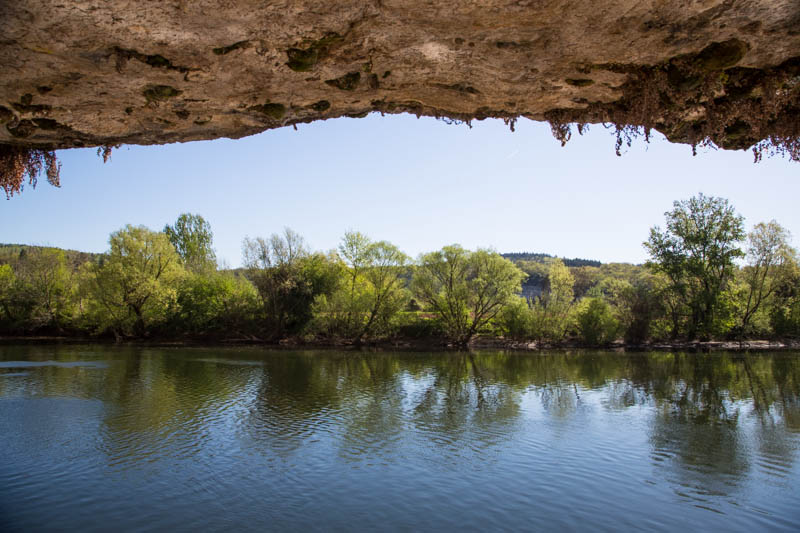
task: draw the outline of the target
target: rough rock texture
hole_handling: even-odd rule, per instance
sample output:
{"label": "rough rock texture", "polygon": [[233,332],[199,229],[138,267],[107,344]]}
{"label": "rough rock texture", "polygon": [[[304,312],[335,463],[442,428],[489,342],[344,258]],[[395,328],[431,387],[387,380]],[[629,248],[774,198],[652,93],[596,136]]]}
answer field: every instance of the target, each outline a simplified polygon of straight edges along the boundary
{"label": "rough rock texture", "polygon": [[128,143],[151,144],[249,135],[271,128],[340,116],[360,117],[372,111],[403,112],[466,120],[490,117],[550,120],[558,137],[568,137],[567,123],[610,122],[660,129],[673,141],[697,143],[709,139],[725,148],[745,148],[765,138],[797,138],[800,83],[800,2],[794,0],[467,0],[452,2],[425,0],[270,0],[8,0],[0,2],[0,143],[48,149]]}

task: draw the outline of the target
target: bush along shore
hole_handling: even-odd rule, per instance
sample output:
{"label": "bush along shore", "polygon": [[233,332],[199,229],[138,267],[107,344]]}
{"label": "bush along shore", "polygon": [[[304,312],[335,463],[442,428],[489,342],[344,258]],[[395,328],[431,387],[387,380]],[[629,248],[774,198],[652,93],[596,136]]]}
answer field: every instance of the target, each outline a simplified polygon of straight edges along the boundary
{"label": "bush along shore", "polygon": [[287,346],[375,346],[401,348],[473,347],[526,349],[596,347],[667,349],[771,349],[800,347],[800,259],[788,232],[775,221],[756,223],[747,234],[743,220],[726,199],[701,195],[675,202],[662,227],[652,227],[644,244],[650,259],[643,265],[560,259],[541,254],[500,254],[488,249],[468,250],[454,244],[412,259],[392,244],[352,231],[345,233],[337,249],[326,252],[310,251],[300,235],[287,228],[280,234],[243,240],[243,268],[219,269],[214,252],[211,226],[199,215],[185,214],[159,232],[131,224],[111,234],[107,253],[95,254],[20,245],[0,245],[0,335],[5,342],[58,340],[163,343],[259,343]]}

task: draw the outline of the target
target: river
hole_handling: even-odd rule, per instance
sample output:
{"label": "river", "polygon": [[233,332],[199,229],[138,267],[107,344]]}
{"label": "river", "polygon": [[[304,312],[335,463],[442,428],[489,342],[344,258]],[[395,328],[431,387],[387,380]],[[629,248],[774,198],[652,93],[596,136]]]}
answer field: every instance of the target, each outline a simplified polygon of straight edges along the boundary
{"label": "river", "polygon": [[755,353],[620,353],[592,351],[570,353],[293,351],[252,348],[156,348],[70,345],[0,345],[0,531],[251,531],[360,530],[420,531],[537,530],[800,530],[800,354],[793,352]]}

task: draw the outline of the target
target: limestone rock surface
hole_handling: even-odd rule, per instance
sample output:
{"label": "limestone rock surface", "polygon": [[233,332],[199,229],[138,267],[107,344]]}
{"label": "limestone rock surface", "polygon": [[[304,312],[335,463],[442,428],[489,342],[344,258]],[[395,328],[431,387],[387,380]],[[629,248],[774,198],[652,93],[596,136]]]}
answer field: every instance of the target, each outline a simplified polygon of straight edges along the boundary
{"label": "limestone rock surface", "polygon": [[[350,0],[4,0],[0,4],[0,143],[49,149],[124,144],[154,144],[225,137],[236,138],[287,125],[342,116],[360,117],[372,112],[411,113],[464,120],[498,117],[510,120],[521,116],[555,123],[612,122],[654,127],[678,142],[695,142],[707,135],[724,148],[744,148],[769,136],[797,136],[800,77],[800,2],[794,0]],[[731,110],[744,105],[765,115],[757,124]]]}

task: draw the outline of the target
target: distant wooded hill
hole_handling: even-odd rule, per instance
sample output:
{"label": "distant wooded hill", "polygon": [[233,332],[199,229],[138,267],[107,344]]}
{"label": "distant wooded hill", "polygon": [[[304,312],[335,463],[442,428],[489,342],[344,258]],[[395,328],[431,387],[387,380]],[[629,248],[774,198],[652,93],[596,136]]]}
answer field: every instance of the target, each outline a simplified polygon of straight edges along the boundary
{"label": "distant wooded hill", "polygon": [[[547,262],[550,259],[555,259],[558,257],[543,253],[518,252],[514,253],[502,253],[501,256],[514,262],[523,261],[529,261],[543,263]],[[598,267],[602,266],[601,261],[578,258],[560,258],[566,267],[578,267],[589,266]]]}
{"label": "distant wooded hill", "polygon": [[85,252],[73,250],[65,250],[55,247],[18,244],[6,244],[0,243],[0,265],[14,263],[18,260],[20,254],[24,254],[28,250],[41,248],[63,250],[68,263],[74,267],[77,267],[89,261],[93,261],[100,257],[101,254]]}
{"label": "distant wooded hill", "polygon": [[[56,247],[52,247],[18,244],[6,244],[0,243],[0,264],[4,264],[15,261],[24,249],[39,248],[46,248],[61,249]],[[521,252],[515,252],[511,253],[500,253],[501,256],[514,262],[527,261],[539,263],[545,263],[551,259],[555,259],[558,257],[544,253]],[[77,264],[81,264],[87,261],[93,260],[103,254],[92,253],[73,250],[64,250],[68,260]],[[586,266],[599,267],[603,265],[601,261],[579,258],[560,258],[563,263],[568,267],[581,267]]]}

